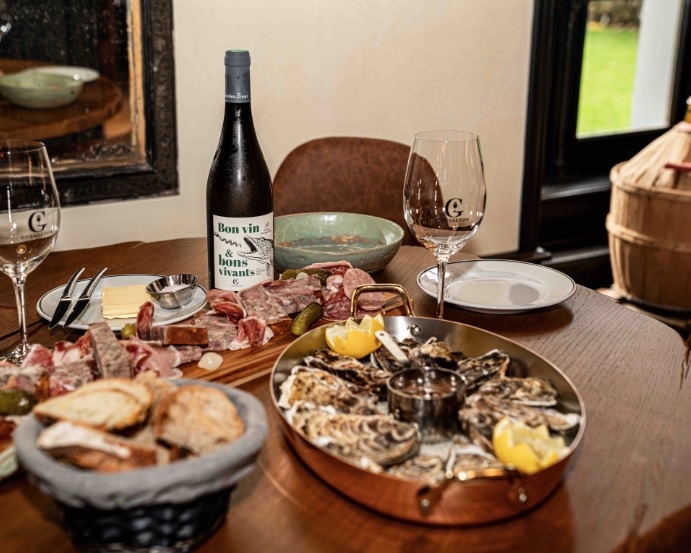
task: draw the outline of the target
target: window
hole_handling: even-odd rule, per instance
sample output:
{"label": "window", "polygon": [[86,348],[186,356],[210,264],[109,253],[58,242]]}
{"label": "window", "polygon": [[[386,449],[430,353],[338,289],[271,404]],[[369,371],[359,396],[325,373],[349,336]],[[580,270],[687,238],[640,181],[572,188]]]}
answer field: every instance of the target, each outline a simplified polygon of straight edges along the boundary
{"label": "window", "polygon": [[[628,159],[683,118],[686,108],[686,99],[691,93],[691,0],[535,0],[528,108],[520,248],[524,256],[545,250],[546,263],[570,273],[579,283],[594,287],[611,284],[605,218],[609,208],[610,183],[608,176],[613,165]],[[588,123],[587,118],[606,101],[587,97],[594,92],[611,92],[614,85],[593,74],[593,64],[611,63],[620,73],[616,80],[617,87],[625,81],[619,101],[624,107],[618,119]],[[618,51],[611,43],[596,51],[603,38],[617,39]],[[614,72],[610,67],[602,73],[609,78]],[[604,28],[609,36],[600,34]],[[621,16],[628,9],[628,17]]]}

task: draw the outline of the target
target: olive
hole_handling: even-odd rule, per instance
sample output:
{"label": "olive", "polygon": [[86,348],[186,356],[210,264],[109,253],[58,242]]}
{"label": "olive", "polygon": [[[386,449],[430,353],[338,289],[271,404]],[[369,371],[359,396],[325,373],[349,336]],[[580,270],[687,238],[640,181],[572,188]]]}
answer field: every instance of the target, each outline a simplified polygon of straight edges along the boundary
{"label": "olive", "polygon": [[136,337],[137,334],[136,329],[136,325],[132,323],[130,323],[123,325],[120,332],[122,340],[128,339],[132,337]]}
{"label": "olive", "polygon": [[313,324],[321,318],[323,314],[323,309],[321,304],[317,302],[312,302],[303,309],[293,320],[290,330],[293,335],[300,336],[306,332],[312,324]]}
{"label": "olive", "polygon": [[35,395],[27,391],[20,389],[0,389],[0,415],[25,415],[31,412],[31,410],[38,401]]}

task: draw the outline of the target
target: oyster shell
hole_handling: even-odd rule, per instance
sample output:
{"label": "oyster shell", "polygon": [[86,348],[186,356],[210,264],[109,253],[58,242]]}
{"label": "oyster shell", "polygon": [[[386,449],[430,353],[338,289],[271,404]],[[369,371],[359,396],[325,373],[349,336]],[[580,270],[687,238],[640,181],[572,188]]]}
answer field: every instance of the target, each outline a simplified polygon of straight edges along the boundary
{"label": "oyster shell", "polygon": [[479,357],[469,358],[464,359],[457,362],[456,369],[465,383],[467,393],[472,393],[485,382],[497,376],[503,376],[506,372],[510,363],[510,358],[507,354],[495,349]]}
{"label": "oyster shell", "polygon": [[281,384],[278,404],[281,408],[294,411],[306,404],[310,406],[328,406],[339,412],[347,413],[374,414],[380,413],[376,406],[376,398],[362,391],[356,386],[324,370],[300,366],[292,368],[291,375]]}
{"label": "oyster shell", "polygon": [[430,483],[434,483],[443,480],[445,476],[445,459],[438,455],[424,454],[420,454],[402,463],[390,467],[386,470],[390,475],[407,480],[412,480]]}
{"label": "oyster shell", "polygon": [[535,427],[545,423],[551,431],[564,433],[574,429],[580,424],[581,416],[574,413],[563,413],[554,409],[543,409],[523,404],[496,396],[476,393],[467,398],[464,406],[459,411],[459,418],[463,429],[473,442],[487,451],[492,453],[492,434],[494,426],[499,420],[505,416],[521,421],[529,426]]}
{"label": "oyster shell", "polygon": [[435,367],[451,369],[456,369],[458,362],[466,359],[465,355],[461,352],[453,351],[446,342],[437,340],[433,337],[413,348],[408,352],[408,356],[413,366],[424,367]]}
{"label": "oyster shell", "polygon": [[391,373],[378,367],[371,363],[365,364],[352,357],[341,355],[326,348],[315,350],[313,355],[303,358],[303,365],[324,370],[354,384],[370,393],[375,395],[381,400],[386,399],[387,391],[386,383]]}
{"label": "oyster shell", "polygon": [[416,454],[420,444],[420,433],[414,424],[398,421],[387,415],[363,415],[340,413],[329,413],[325,411],[312,411],[294,420],[295,427],[316,445],[325,448],[362,465],[371,467],[372,463],[383,466],[400,462]]}
{"label": "oyster shell", "polygon": [[558,398],[558,392],[548,380],[542,378],[532,377],[519,378],[505,377],[501,377],[492,379],[482,384],[479,388],[476,393],[492,396],[513,401],[524,405],[544,407],[551,407],[557,404]]}
{"label": "oyster shell", "polygon": [[[398,362],[392,354],[384,347],[380,347],[370,355],[370,363],[378,368],[392,374],[406,368],[408,368]],[[406,355],[409,359],[411,356],[411,351],[420,346],[420,342],[411,338],[407,338],[403,340],[399,340],[395,337],[391,337]]]}

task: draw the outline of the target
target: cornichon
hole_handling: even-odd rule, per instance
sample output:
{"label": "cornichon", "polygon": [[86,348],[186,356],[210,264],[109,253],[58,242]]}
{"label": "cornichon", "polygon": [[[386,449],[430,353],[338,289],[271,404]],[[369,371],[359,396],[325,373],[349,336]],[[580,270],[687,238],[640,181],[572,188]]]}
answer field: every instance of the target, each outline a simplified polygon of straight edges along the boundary
{"label": "cornichon", "polygon": [[0,392],[0,415],[24,415],[28,414],[37,402],[36,396],[30,392],[20,389],[2,389]]}
{"label": "cornichon", "polygon": [[319,278],[322,285],[325,285],[327,277],[331,275],[331,271],[323,269],[313,268],[307,268],[305,269],[287,269],[281,274],[280,279],[283,280],[293,279],[297,277],[300,273],[304,273],[308,275],[317,275]]}
{"label": "cornichon", "polygon": [[294,319],[291,325],[291,333],[296,336],[300,336],[306,332],[312,324],[313,324],[321,318],[323,314],[323,309],[321,304],[317,302],[312,302],[303,309]]}
{"label": "cornichon", "polygon": [[136,327],[134,323],[129,323],[122,326],[120,333],[123,340],[131,338],[136,336]]}

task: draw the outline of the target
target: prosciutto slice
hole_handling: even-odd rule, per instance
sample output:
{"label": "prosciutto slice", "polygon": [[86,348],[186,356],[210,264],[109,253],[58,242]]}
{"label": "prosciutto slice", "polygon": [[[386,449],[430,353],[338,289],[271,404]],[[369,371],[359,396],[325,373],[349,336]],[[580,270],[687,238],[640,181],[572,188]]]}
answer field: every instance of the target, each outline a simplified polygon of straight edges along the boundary
{"label": "prosciutto slice", "polygon": [[173,370],[174,364],[179,363],[180,358],[177,352],[172,348],[160,346],[154,346],[134,337],[126,341],[122,341],[122,344],[130,356],[131,364],[131,376],[134,377],[141,372],[152,371],[161,377],[166,378],[176,375]]}
{"label": "prosciutto slice", "polygon": [[209,304],[214,311],[225,314],[230,322],[234,322],[238,321],[246,316],[246,311],[237,293],[233,291],[229,291],[216,289],[212,289],[207,292],[206,298]]}

